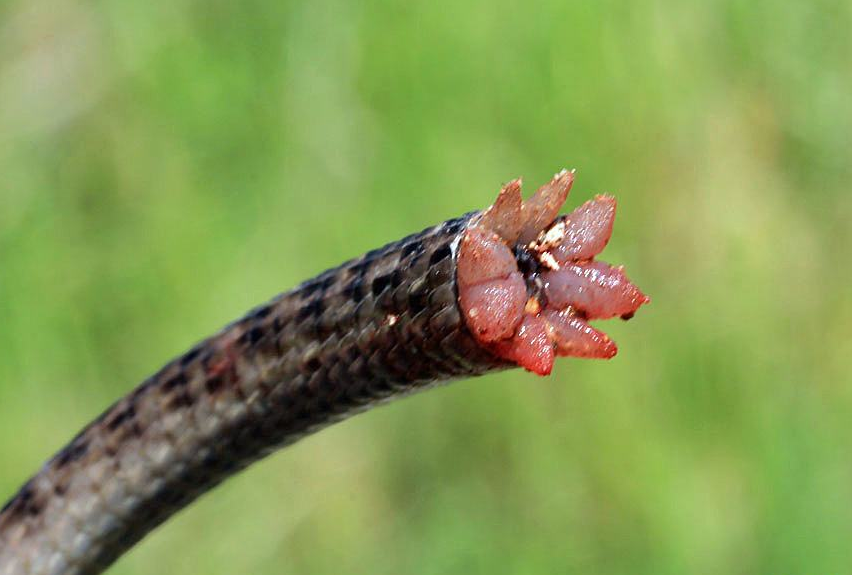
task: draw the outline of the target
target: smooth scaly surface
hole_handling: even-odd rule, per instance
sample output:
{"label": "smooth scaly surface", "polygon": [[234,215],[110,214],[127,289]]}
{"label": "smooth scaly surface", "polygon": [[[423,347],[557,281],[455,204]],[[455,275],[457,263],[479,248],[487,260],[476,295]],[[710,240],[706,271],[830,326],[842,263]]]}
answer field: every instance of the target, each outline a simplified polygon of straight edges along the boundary
{"label": "smooth scaly surface", "polygon": [[[454,219],[371,252],[324,273],[252,312],[176,359],[106,411],[55,456],[0,510],[0,575],[97,574],[162,521],[234,472],[300,437],[378,403],[434,384],[512,366],[512,361],[541,374],[550,370],[529,363],[532,352],[563,350],[565,355],[594,356],[599,343],[586,334],[582,350],[570,338],[544,334],[541,327],[554,320],[525,313],[525,320],[504,334],[495,333],[497,348],[470,332],[471,318],[464,318],[457,281],[462,240],[482,225],[523,242],[552,225],[574,176],[562,171],[521,209],[518,180],[507,185],[491,210]],[[489,250],[488,239],[461,261],[471,279],[516,265],[510,258],[500,264],[500,251]],[[490,310],[489,297],[472,288],[473,300]],[[610,297],[604,285],[589,285],[605,300]],[[532,286],[529,272],[521,281],[520,290]],[[507,292],[509,300],[527,298],[523,293]],[[601,233],[589,233],[593,243],[600,243]],[[569,307],[570,320],[580,322]],[[562,320],[553,325],[572,325]]]}
{"label": "smooth scaly surface", "polygon": [[43,467],[0,512],[0,575],[97,573],[170,515],[235,471],[304,435],[386,399],[438,382],[474,375],[505,366],[473,341],[458,312],[455,278],[455,249],[469,216],[450,221],[387,246],[324,273],[254,311],[174,361],[104,413]]}

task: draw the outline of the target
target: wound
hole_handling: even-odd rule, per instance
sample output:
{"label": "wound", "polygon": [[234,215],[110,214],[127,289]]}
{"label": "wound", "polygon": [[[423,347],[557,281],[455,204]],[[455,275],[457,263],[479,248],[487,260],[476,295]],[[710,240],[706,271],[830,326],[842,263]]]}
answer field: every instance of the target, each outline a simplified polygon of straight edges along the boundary
{"label": "wound", "polygon": [[574,173],[563,170],[526,201],[521,200],[519,180],[514,180],[502,188],[494,205],[488,209],[465,231],[460,243],[457,262],[459,303],[467,325],[476,340],[498,356],[540,375],[550,374],[556,356],[607,359],[617,354],[617,346],[606,334],[589,325],[588,319],[628,318],[650,300],[627,278],[622,268],[593,260],[607,245],[612,233],[616,204],[611,196],[598,196],[564,216],[556,217],[574,181]]}

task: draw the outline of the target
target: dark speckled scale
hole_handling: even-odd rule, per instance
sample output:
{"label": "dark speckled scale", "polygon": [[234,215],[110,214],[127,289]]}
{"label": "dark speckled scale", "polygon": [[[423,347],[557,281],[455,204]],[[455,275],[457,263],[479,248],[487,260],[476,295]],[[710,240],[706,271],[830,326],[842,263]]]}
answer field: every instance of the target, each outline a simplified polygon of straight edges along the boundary
{"label": "dark speckled scale", "polygon": [[468,214],[376,250],[326,272],[256,309],[177,359],[108,410],[42,468],[0,512],[0,575],[35,574],[78,574],[99,572],[159,523],[234,472],[306,434],[392,397],[456,378],[480,374],[506,366],[475,342],[463,323],[457,303],[455,271],[458,240],[473,214]]}

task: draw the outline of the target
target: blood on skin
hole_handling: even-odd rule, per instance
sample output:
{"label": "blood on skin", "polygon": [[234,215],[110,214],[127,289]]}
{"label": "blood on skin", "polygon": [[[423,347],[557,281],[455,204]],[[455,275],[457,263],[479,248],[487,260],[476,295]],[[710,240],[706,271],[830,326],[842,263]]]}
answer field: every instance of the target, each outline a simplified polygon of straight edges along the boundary
{"label": "blood on skin", "polygon": [[458,258],[459,303],[468,325],[477,340],[497,355],[539,375],[550,374],[556,356],[609,359],[617,353],[617,346],[608,336],[588,324],[586,320],[632,316],[640,306],[650,301],[624,274],[622,269],[593,259],[606,245],[611,235],[616,207],[615,199],[609,196],[598,196],[567,215],[557,218],[557,214],[573,183],[574,173],[563,170],[524,203],[520,196],[520,180],[515,180],[504,186],[495,202],[462,237]]}

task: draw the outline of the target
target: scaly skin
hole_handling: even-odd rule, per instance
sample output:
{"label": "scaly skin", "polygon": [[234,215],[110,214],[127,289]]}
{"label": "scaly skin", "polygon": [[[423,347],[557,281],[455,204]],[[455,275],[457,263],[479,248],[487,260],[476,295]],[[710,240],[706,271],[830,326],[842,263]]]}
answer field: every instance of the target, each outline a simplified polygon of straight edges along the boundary
{"label": "scaly skin", "polygon": [[472,334],[460,309],[457,276],[459,246],[464,234],[483,214],[471,213],[395,242],[325,272],[251,312],[177,358],[107,410],[42,467],[0,511],[0,575],[78,575],[98,573],[165,519],[236,471],[307,434],[390,399],[457,378],[474,376],[512,366]]}

